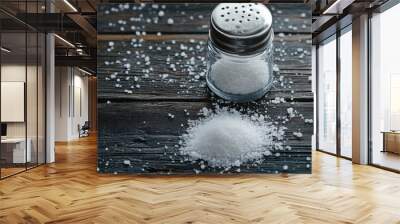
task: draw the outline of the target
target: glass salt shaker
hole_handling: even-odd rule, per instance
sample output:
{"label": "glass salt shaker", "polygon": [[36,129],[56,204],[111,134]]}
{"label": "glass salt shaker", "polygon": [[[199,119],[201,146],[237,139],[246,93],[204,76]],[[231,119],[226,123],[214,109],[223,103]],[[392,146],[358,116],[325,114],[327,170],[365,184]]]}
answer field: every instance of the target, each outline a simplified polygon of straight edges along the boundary
{"label": "glass salt shaker", "polygon": [[206,81],[209,88],[217,95],[227,100],[238,102],[246,102],[258,99],[265,95],[271,87],[273,80],[273,43],[272,16],[269,10],[264,4],[252,3],[221,3],[212,11],[208,45],[208,60]]}

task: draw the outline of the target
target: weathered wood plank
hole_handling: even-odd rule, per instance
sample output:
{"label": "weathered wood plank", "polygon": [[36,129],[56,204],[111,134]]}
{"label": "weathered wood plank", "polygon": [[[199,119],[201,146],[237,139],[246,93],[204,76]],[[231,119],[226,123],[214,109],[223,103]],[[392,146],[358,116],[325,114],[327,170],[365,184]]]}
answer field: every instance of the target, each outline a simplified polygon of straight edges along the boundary
{"label": "weathered wood plank", "polygon": [[[258,166],[244,165],[240,167],[240,169],[225,170],[220,168],[214,168],[206,167],[203,171],[199,164],[186,161],[181,161],[179,157],[175,156],[175,159],[172,163],[170,157],[162,155],[158,156],[151,155],[143,156],[143,154],[135,155],[136,154],[126,155],[99,155],[99,172],[104,173],[119,173],[154,174],[177,174],[181,175],[194,173],[201,170],[202,174],[208,175],[213,174],[246,173],[311,173],[311,152],[310,152],[299,155],[282,153],[279,157],[272,156],[268,156],[266,162]],[[125,165],[123,162],[127,160],[131,161],[131,165]],[[284,167],[289,167],[286,169],[282,168]],[[307,163],[303,161],[308,161]]]}
{"label": "weathered wood plank", "polygon": [[[103,172],[108,172],[107,167],[113,171],[124,172],[138,171],[138,166],[145,168],[139,172],[161,171],[166,172],[193,172],[193,169],[198,169],[198,165],[187,162],[179,162],[184,159],[179,154],[179,136],[185,133],[188,119],[197,119],[201,117],[198,113],[203,107],[212,108],[211,102],[149,102],[143,101],[141,102],[116,102],[109,104],[105,103],[99,104],[99,125],[103,127],[99,131],[99,156],[109,163]],[[274,163],[272,170],[282,171],[282,166],[289,163],[296,163],[299,167],[293,166],[291,171],[298,172],[295,167],[304,169],[310,162],[305,158],[310,156],[309,148],[312,132],[312,124],[304,123],[304,119],[299,116],[290,119],[285,125],[288,129],[285,134],[285,145],[290,146],[292,150],[272,150],[274,155],[266,159],[265,163],[258,167],[252,167],[246,168],[246,164],[241,167],[241,172],[262,172],[260,167],[270,167]],[[287,116],[286,108],[291,106],[290,102],[275,105],[262,103],[251,103],[247,105],[229,105],[238,108],[253,108],[260,111],[266,110],[270,119],[275,121]],[[312,118],[313,109],[311,103],[301,103],[296,110],[306,118]],[[123,160],[129,160],[135,165],[131,167],[123,166]],[[303,134],[302,138],[295,137],[292,132],[300,130]],[[175,115],[173,119],[169,118],[168,113]]]}
{"label": "weathered wood plank", "polygon": [[[97,25],[99,33],[127,34],[136,32],[136,31],[152,33],[191,33],[204,34],[208,32],[209,26],[209,18],[212,11],[216,4],[212,3],[205,3],[189,4],[184,4],[103,4],[98,7],[98,23]],[[267,5],[271,11],[274,20],[273,25],[275,32],[294,33],[311,33],[311,9],[308,4],[296,3],[290,4],[276,3],[272,3]],[[168,18],[173,18],[174,24],[168,24]]]}
{"label": "weathered wood plank", "polygon": [[[138,144],[138,146],[144,147],[148,137],[153,140],[155,138],[150,136],[157,136],[161,138],[171,138],[167,145],[171,147],[177,144],[177,137],[183,134],[187,127],[187,121],[201,117],[198,113],[203,107],[210,108],[214,107],[213,101],[203,102],[189,102],[143,101],[123,101],[121,102],[99,103],[99,124],[104,128],[99,131],[99,135],[106,140],[109,145],[117,144],[116,150],[129,150],[133,143]],[[231,107],[247,111],[255,111],[262,112],[270,121],[278,121],[288,119],[288,122],[283,125],[288,128],[285,139],[297,144],[310,144],[310,136],[313,130],[308,128],[313,126],[309,123],[305,123],[304,119],[312,119],[313,115],[313,103],[301,102],[294,104],[288,102],[284,103],[274,104],[267,101],[258,101],[260,102],[239,105],[227,103],[220,103],[217,105]],[[287,110],[290,106],[297,112],[297,116],[289,119]],[[304,138],[296,138],[291,132],[299,130],[303,132]],[[175,116],[172,120],[168,115],[169,113]],[[147,145],[146,147],[153,147],[157,145]],[[136,136],[134,139],[128,136]],[[138,136],[143,136],[143,138],[138,138]]]}
{"label": "weathered wood plank", "polygon": [[[113,41],[113,48],[109,46],[110,41],[99,41],[98,52],[98,64],[99,98],[149,99],[206,99],[209,95],[205,86],[206,62],[206,37],[199,36],[174,35],[163,36],[158,40],[151,36],[142,42],[132,42],[133,36],[115,37],[115,39],[128,41]],[[311,88],[310,74],[311,58],[310,60],[311,50],[309,42],[311,37],[307,35],[287,35],[285,36],[277,36],[274,40],[276,65],[281,71],[275,73],[276,80],[283,79],[275,85],[271,92],[267,97],[274,98],[280,93],[285,94],[285,99],[293,94],[294,98],[299,97],[303,100],[313,95],[308,94]],[[129,69],[125,68],[128,63],[130,65]],[[191,57],[194,61],[189,64]],[[152,71],[143,72],[151,68]],[[297,93],[292,94],[291,90]],[[170,68],[173,63],[174,67]],[[280,85],[285,82],[284,86]]]}

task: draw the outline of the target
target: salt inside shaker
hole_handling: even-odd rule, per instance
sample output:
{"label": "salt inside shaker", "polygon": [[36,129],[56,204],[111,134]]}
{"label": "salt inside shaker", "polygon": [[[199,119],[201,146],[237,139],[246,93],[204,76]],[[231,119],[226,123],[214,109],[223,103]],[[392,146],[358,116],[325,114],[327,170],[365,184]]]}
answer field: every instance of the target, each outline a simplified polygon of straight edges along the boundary
{"label": "salt inside shaker", "polygon": [[246,102],[255,100],[261,98],[271,87],[273,79],[273,43],[272,17],[269,10],[264,4],[252,3],[223,3],[218,5],[213,11],[211,17],[208,46],[207,85],[215,94],[227,100],[238,102]]}

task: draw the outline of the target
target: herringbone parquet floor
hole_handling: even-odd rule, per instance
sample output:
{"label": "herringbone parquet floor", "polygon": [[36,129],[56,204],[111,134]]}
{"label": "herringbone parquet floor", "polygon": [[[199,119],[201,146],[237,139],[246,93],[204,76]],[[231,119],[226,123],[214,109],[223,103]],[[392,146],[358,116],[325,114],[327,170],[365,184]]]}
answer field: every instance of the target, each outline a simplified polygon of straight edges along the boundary
{"label": "herringbone parquet floor", "polygon": [[215,177],[149,177],[100,175],[96,173],[96,139],[92,137],[80,141],[57,145],[57,163],[43,166],[19,175],[0,181],[0,223],[12,224],[17,223],[160,223],[213,223],[366,223],[377,224],[400,223],[400,175],[371,167],[354,165],[348,161],[317,152],[313,156],[313,175],[248,175]]}

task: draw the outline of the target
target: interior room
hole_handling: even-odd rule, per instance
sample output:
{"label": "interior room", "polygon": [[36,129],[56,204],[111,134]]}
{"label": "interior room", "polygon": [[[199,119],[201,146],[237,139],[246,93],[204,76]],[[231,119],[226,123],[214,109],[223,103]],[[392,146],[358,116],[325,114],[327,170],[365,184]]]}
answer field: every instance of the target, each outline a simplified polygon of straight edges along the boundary
{"label": "interior room", "polygon": [[400,65],[397,54],[400,50],[400,0],[278,0],[223,3],[216,1],[52,0],[1,0],[0,5],[0,223],[341,223],[400,223],[400,99]]}
{"label": "interior room", "polygon": [[398,5],[382,13],[374,14],[371,20],[372,43],[371,44],[372,59],[371,78],[371,117],[372,163],[381,166],[396,170],[400,170],[399,136],[400,123],[399,116],[400,112],[399,103],[397,96],[399,94],[400,78],[399,74],[400,68],[396,60],[396,53],[399,49],[397,44],[393,44],[399,35],[397,32],[393,32],[390,27],[399,19],[400,6]]}
{"label": "interior room", "polygon": [[[1,143],[2,148],[1,159],[1,177],[6,177],[35,167],[45,162],[45,96],[45,76],[44,72],[45,60],[45,35],[33,29],[21,25],[14,26],[14,30],[10,31],[2,30],[1,39],[1,43],[3,47],[1,53],[1,134],[2,138]],[[2,14],[3,19],[7,17],[7,15]]]}

